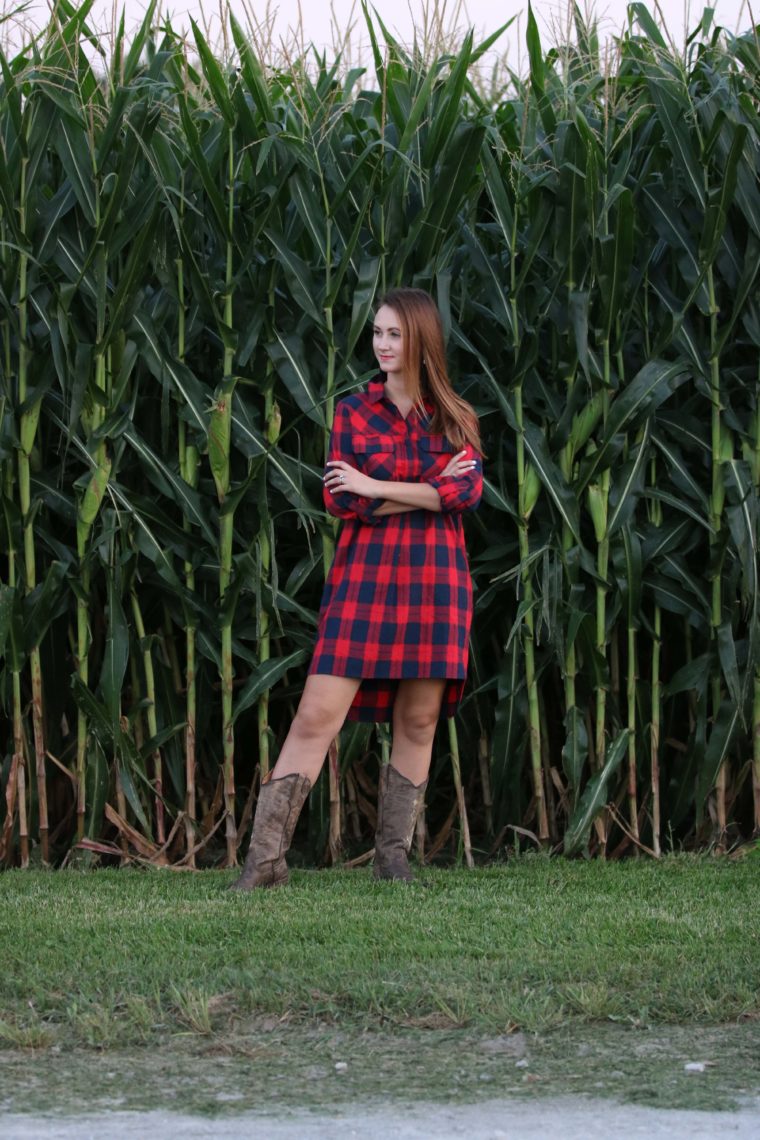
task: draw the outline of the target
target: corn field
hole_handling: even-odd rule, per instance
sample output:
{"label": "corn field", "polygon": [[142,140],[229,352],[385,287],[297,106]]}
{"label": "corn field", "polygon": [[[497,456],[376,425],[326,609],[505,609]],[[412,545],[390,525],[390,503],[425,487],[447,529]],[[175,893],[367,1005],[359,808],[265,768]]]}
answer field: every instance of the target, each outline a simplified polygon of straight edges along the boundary
{"label": "corn field", "polygon": [[[756,29],[735,37],[703,21],[678,55],[640,3],[609,57],[576,10],[574,42],[545,50],[528,11],[528,74],[482,74],[495,36],[438,54],[402,46],[366,11],[372,59],[364,72],[313,52],[279,67],[266,62],[230,14],[230,58],[219,58],[196,26],[188,40],[150,10],[129,42],[122,22],[107,50],[87,26],[88,8],[58,0],[47,29],[0,57],[0,573],[0,863],[7,866],[131,861],[185,867],[235,864],[243,848],[259,781],[272,767],[300,693],[336,532],[321,505],[321,472],[335,401],[374,374],[368,325],[377,294],[398,283],[430,289],[443,313],[454,382],[481,415],[487,484],[481,509],[467,520],[475,599],[470,681],[457,719],[441,726],[417,845],[421,857],[487,858],[518,845],[609,857],[685,846],[724,850],[760,831],[760,642],[757,535],[760,518],[760,52]],[[363,861],[372,847],[378,767],[389,751],[385,729],[356,724],[345,728],[311,800],[297,841],[307,862]]]}

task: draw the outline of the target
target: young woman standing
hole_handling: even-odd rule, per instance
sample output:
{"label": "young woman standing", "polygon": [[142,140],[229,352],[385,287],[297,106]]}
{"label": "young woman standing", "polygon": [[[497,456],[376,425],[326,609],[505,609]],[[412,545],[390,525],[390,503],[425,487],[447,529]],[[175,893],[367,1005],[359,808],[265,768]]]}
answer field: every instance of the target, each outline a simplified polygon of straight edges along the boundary
{"label": "young woman standing", "polygon": [[381,372],[362,392],[345,397],[336,408],[324,483],[326,510],[344,520],[323,595],[316,647],[298,709],[269,780],[261,786],[247,859],[235,889],[283,885],[289,877],[285,858],[301,808],[322,766],[330,744],[347,718],[375,722],[392,720],[393,739],[390,763],[381,769],[374,870],[377,878],[411,880],[408,855],[427,780],[436,725],[441,714],[454,715],[466,679],[472,594],[460,513],[478,506],[483,485],[477,417],[472,407],[455,394],[448,376],[441,319],[432,298],[422,290],[402,288],[389,291],[376,311],[372,344]]}

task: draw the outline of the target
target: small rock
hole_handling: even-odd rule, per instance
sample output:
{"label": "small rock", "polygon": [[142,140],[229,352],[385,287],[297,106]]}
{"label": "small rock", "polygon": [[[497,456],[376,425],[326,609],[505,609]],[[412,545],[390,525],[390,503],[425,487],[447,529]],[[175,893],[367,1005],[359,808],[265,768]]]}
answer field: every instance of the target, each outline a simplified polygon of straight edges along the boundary
{"label": "small rock", "polygon": [[703,1062],[691,1062],[685,1064],[684,1068],[686,1072],[702,1073],[706,1071],[707,1065]]}
{"label": "small rock", "polygon": [[528,1067],[529,1063],[527,1059],[521,1059],[515,1062],[515,1068],[523,1069]]}
{"label": "small rock", "polygon": [[348,1068],[348,1063],[343,1061],[335,1062],[335,1066],[334,1066],[336,1073],[343,1073],[347,1072]]}
{"label": "small rock", "polygon": [[489,1054],[506,1054],[521,1057],[526,1053],[526,1042],[523,1033],[507,1034],[483,1040],[479,1043],[479,1049]]}
{"label": "small rock", "polygon": [[478,1079],[482,1082],[489,1082],[493,1081],[493,1075],[486,1073],[481,1073]]}

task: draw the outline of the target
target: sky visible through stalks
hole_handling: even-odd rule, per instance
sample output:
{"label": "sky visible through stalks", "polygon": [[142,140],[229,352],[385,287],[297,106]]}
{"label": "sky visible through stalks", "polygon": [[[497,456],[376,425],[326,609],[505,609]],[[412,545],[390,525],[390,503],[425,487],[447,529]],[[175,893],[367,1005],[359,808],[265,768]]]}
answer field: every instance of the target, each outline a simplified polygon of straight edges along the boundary
{"label": "sky visible through stalks", "polygon": [[[340,45],[353,61],[366,59],[369,46],[359,0],[332,0],[328,3],[305,4],[298,0],[179,0],[168,0],[161,6],[177,29],[189,29],[191,19],[202,26],[211,42],[224,44],[225,36],[221,14],[229,8],[242,25],[254,29],[261,43],[269,45],[274,55],[311,44],[329,52]],[[490,0],[386,0],[373,6],[388,29],[404,43],[411,43],[415,36],[429,43],[458,42],[472,25],[483,38],[502,24],[512,22],[492,51],[494,60],[506,56],[512,69],[522,72],[525,59],[525,26],[528,4],[522,0],[507,0],[497,5]],[[705,5],[685,0],[661,0],[647,5],[678,48],[700,20]],[[532,7],[545,43],[563,42],[572,32],[572,6],[564,0],[536,0]],[[0,0],[0,9],[11,17],[1,30],[11,43],[19,39],[15,27],[40,28],[47,22],[50,5],[36,0],[22,5],[10,0]],[[112,0],[94,0],[91,17],[92,26],[100,31],[116,26],[115,9],[126,13],[127,29],[140,23],[147,5],[141,0],[124,0],[115,6]],[[586,16],[595,15],[602,36],[616,36],[627,23],[627,0],[605,0],[595,5],[582,0],[579,7]],[[744,30],[753,23],[751,4],[746,0],[718,0],[710,6],[715,13],[715,21],[731,31]]]}

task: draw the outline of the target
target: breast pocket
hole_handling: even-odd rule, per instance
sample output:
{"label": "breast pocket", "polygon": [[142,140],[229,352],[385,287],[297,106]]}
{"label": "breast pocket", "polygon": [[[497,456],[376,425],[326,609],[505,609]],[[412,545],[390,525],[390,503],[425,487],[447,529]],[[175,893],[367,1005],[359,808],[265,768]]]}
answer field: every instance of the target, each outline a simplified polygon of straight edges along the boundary
{"label": "breast pocket", "polygon": [[435,476],[440,474],[448,463],[455,451],[454,445],[443,435],[429,435],[420,438],[419,445],[423,475]]}
{"label": "breast pocket", "polygon": [[373,478],[393,480],[396,468],[395,445],[393,439],[381,436],[354,436],[352,443],[358,466],[361,471]]}

